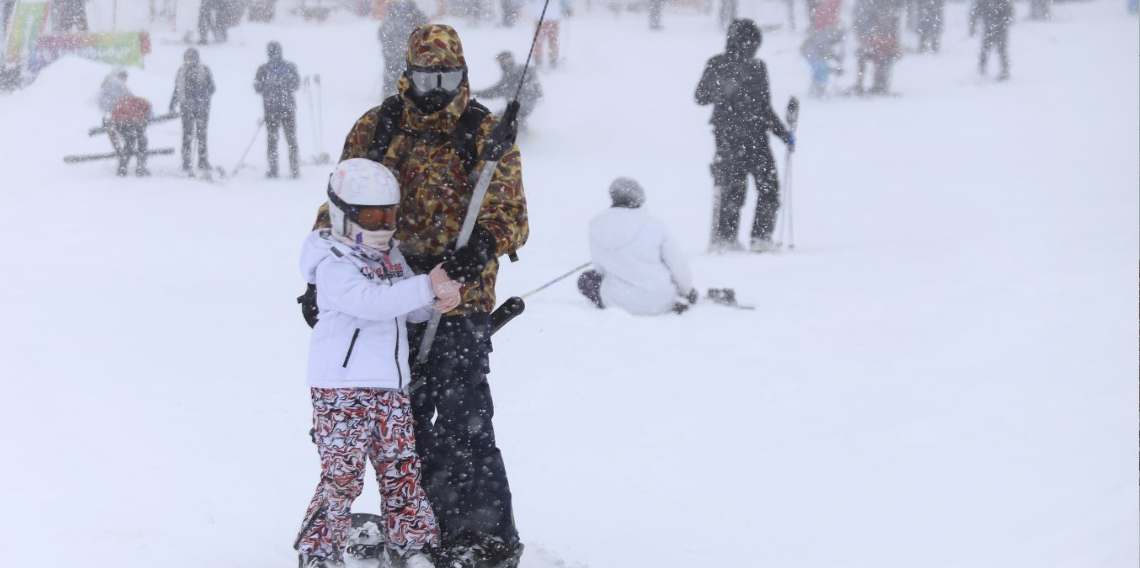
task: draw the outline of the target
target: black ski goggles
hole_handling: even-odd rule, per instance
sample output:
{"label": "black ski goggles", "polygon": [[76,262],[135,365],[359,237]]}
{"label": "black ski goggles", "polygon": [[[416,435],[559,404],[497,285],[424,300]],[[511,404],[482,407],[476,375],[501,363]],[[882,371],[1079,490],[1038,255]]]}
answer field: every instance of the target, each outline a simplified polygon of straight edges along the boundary
{"label": "black ski goggles", "polygon": [[336,195],[330,184],[327,192],[330,204],[336,207],[343,212],[346,218],[366,231],[392,230],[396,228],[398,205],[379,206],[375,205],[357,205],[349,204]]}
{"label": "black ski goggles", "polygon": [[406,75],[417,93],[424,94],[437,89],[450,93],[455,93],[466,78],[468,73],[466,68],[417,68],[408,68]]}

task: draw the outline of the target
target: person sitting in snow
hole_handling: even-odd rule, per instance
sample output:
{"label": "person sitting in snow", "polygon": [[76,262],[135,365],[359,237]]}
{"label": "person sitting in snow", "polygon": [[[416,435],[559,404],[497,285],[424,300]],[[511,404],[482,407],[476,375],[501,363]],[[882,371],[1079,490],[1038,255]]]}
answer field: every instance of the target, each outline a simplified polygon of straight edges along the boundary
{"label": "person sitting in snow", "polygon": [[682,313],[697,301],[698,293],[692,285],[688,264],[680,248],[662,223],[644,210],[645,192],[638,182],[630,178],[618,177],[609,188],[612,206],[591,220],[589,231],[591,257],[595,269],[584,272],[578,279],[579,290],[599,308],[619,307],[634,315],[650,315],[670,312]]}
{"label": "person sitting in snow", "polygon": [[319,311],[310,342],[307,378],[314,410],[312,437],[321,459],[322,474],[296,542],[302,568],[331,568],[340,565],[351,525],[350,510],[353,500],[362,492],[366,461],[370,459],[377,473],[386,528],[385,542],[391,562],[402,567],[413,561],[426,562],[424,549],[434,546],[439,538],[437,522],[420,480],[420,462],[416,452],[408,387],[411,379],[406,321],[423,322],[431,318],[433,309],[446,313],[460,304],[460,284],[450,280],[439,263],[425,275],[413,275],[394,238],[401,189],[389,169],[371,160],[359,158],[341,161],[329,179],[328,200],[331,228],[314,230],[304,242],[300,266],[307,283],[317,285],[316,300]]}

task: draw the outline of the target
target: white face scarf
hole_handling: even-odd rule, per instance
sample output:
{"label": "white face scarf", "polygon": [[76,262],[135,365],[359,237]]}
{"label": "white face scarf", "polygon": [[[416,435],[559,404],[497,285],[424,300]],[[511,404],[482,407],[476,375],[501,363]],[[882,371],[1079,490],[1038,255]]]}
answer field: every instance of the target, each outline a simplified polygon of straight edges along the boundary
{"label": "white face scarf", "polygon": [[352,247],[364,256],[373,260],[379,260],[384,253],[390,249],[390,243],[394,235],[394,230],[365,231],[355,224],[349,223],[352,236],[342,235],[332,231],[333,238]]}
{"label": "white face scarf", "polygon": [[380,251],[385,251],[389,250],[391,241],[395,232],[394,230],[385,230],[367,231],[362,229],[355,232],[355,238],[356,244]]}

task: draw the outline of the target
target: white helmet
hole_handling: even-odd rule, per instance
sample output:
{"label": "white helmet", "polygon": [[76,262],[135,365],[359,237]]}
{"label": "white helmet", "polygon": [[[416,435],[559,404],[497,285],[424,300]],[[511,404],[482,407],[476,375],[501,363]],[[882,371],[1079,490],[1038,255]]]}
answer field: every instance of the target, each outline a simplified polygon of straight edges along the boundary
{"label": "white helmet", "polygon": [[328,190],[330,222],[332,231],[337,234],[355,240],[356,234],[363,229],[356,223],[359,207],[390,206],[399,204],[400,194],[398,182],[390,171],[379,163],[363,158],[352,158],[339,163],[330,177]]}

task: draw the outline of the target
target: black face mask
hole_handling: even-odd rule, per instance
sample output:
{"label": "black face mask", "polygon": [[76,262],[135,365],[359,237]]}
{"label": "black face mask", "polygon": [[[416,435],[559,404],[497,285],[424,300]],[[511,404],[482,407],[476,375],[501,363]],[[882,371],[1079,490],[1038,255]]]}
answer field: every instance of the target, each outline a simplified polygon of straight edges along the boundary
{"label": "black face mask", "polygon": [[435,89],[425,93],[419,93],[414,89],[409,89],[407,94],[417,109],[423,114],[433,114],[442,110],[448,106],[457,93],[455,92],[448,92],[441,89]]}

